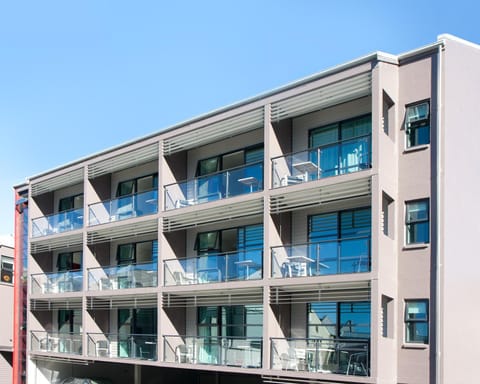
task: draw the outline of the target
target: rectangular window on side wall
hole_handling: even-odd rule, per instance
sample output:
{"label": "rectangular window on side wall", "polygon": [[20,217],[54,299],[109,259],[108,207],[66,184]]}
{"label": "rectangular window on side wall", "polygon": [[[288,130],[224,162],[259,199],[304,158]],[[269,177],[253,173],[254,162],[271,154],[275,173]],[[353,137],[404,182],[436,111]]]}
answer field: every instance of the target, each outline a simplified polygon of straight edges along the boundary
{"label": "rectangular window on side wall", "polygon": [[413,300],[405,300],[405,343],[414,343],[429,344],[429,315],[428,306],[429,308],[428,300],[424,299],[417,299]]}
{"label": "rectangular window on side wall", "polygon": [[430,105],[428,101],[425,102],[417,103],[406,107],[405,125],[406,137],[406,147],[409,148],[430,143]]}
{"label": "rectangular window on side wall", "polygon": [[405,220],[406,224],[406,245],[417,244],[425,244],[429,243],[429,199],[421,199],[423,200],[418,200],[406,202],[406,216]]}
{"label": "rectangular window on side wall", "polygon": [[1,282],[3,283],[7,283],[12,284],[13,282],[13,258],[5,256],[1,256]]}

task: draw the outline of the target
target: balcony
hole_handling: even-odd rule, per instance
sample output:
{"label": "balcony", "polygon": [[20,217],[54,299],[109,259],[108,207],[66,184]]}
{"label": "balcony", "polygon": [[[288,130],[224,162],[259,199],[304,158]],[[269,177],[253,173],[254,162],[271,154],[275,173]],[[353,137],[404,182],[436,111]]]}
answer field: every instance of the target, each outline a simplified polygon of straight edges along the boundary
{"label": "balcony", "polygon": [[248,249],[246,250],[210,255],[179,259],[170,259],[164,261],[164,286],[216,283],[222,282],[252,280],[261,279],[263,271],[263,249]]}
{"label": "balcony", "polygon": [[83,288],[83,274],[82,270],[70,270],[72,271],[45,273],[33,274],[31,276],[32,281],[31,294],[51,294],[67,292],[80,292]]}
{"label": "balcony", "polygon": [[371,167],[371,135],[367,135],[344,141],[290,154],[272,159],[273,188],[277,188],[286,186],[299,184],[327,177],[357,172]]}
{"label": "balcony", "polygon": [[184,364],[205,364],[221,366],[231,366],[247,368],[261,368],[262,362],[262,338],[258,337],[226,337],[210,336],[206,337],[184,336],[172,336],[164,335],[164,361],[173,363]]}
{"label": "balcony", "polygon": [[110,290],[125,289],[143,287],[157,287],[157,263],[141,263],[104,267],[88,268],[88,291],[105,290]]}
{"label": "balcony", "polygon": [[228,198],[242,195],[263,190],[263,163],[254,163],[248,165],[223,171],[189,180],[184,182],[172,184],[165,186],[165,210],[170,210]]}
{"label": "balcony", "polygon": [[64,211],[59,213],[32,219],[32,237],[39,237],[80,229],[83,227],[83,208],[75,209]]}
{"label": "balcony", "polygon": [[344,339],[342,338],[332,339],[284,338],[271,338],[271,370],[278,370],[305,371],[312,372],[362,376],[369,376],[370,371],[369,358],[369,339]]}
{"label": "balcony", "polygon": [[113,358],[126,358],[140,360],[157,360],[157,335],[149,334],[131,334],[125,335],[117,334],[87,333],[88,357]]}
{"label": "balcony", "polygon": [[158,192],[156,189],[149,191],[121,197],[89,205],[89,226],[92,226],[127,219],[134,217],[139,217],[157,213],[158,209]]}
{"label": "balcony", "polygon": [[271,248],[272,266],[272,278],[285,278],[339,274],[369,272],[371,263],[370,250],[370,237],[356,237],[358,238],[317,242],[274,247]]}
{"label": "balcony", "polygon": [[31,352],[40,352],[60,354],[78,355],[82,354],[82,333],[51,333],[44,331],[31,331]]}

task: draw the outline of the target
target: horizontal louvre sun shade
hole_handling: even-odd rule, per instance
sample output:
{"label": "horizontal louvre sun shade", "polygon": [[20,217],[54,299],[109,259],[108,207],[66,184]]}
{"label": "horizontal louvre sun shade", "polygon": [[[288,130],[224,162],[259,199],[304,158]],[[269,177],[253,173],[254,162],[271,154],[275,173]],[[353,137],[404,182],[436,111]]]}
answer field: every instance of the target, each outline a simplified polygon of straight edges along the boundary
{"label": "horizontal louvre sun shade", "polygon": [[371,184],[370,177],[343,182],[318,187],[306,188],[291,191],[272,196],[270,197],[270,209],[272,213],[279,213],[307,208],[317,205],[334,202],[340,200],[369,195],[371,192]]}
{"label": "horizontal louvre sun shade", "polygon": [[170,155],[188,149],[201,146],[213,142],[238,135],[258,128],[263,127],[264,119],[264,115],[263,108],[260,108],[202,127],[197,128],[177,136],[170,138],[164,140],[163,147],[164,155]]}
{"label": "horizontal louvre sun shade", "polygon": [[175,213],[168,217],[163,217],[163,231],[167,232],[194,227],[224,220],[235,219],[248,216],[249,217],[262,214],[263,212],[263,198],[258,199],[253,199],[226,205],[222,205],[210,208],[201,209],[197,206],[190,208],[184,208],[177,211],[185,211],[185,213],[173,211],[169,211]]}
{"label": "horizontal louvre sun shade", "polygon": [[338,82],[326,85],[314,90],[273,103],[271,110],[271,121],[277,121],[291,117],[297,116],[318,110],[366,96],[371,94],[371,74],[368,72]]}
{"label": "horizontal louvre sun shade", "polygon": [[51,238],[35,241],[31,239],[31,254],[37,254],[43,252],[47,252],[55,250],[66,249],[73,247],[77,247],[82,245],[83,235],[81,232],[76,234],[66,235],[60,235],[55,238],[49,237]]}
{"label": "horizontal louvre sun shade", "polygon": [[155,160],[157,160],[159,155],[159,148],[157,143],[153,144],[111,157],[88,166],[88,176],[90,179],[94,178],[117,171],[129,168]]}
{"label": "horizontal louvre sun shade", "polygon": [[270,287],[270,303],[278,305],[283,304],[302,303],[338,301],[369,301],[371,296],[370,293],[370,283],[367,281],[358,281],[360,282],[336,283],[325,283],[313,285],[306,285],[275,287]]}
{"label": "horizontal louvre sun shade", "polygon": [[82,309],[82,298],[78,297],[76,298],[54,298],[46,300],[30,299],[30,310],[35,311],[49,311],[59,309],[67,309],[65,310],[74,309]]}
{"label": "horizontal louvre sun shade", "polygon": [[143,294],[141,295],[136,295],[100,297],[87,297],[87,309],[90,310],[112,309],[123,308],[150,308],[157,307],[157,294]]}
{"label": "horizontal louvre sun shade", "polygon": [[193,307],[213,305],[235,305],[258,304],[263,304],[263,297],[262,288],[257,288],[255,289],[243,289],[245,290],[236,289],[225,293],[225,291],[189,292],[182,294],[178,294],[164,293],[162,299],[163,307],[167,308],[174,307]]}
{"label": "horizontal louvre sun shade", "polygon": [[107,242],[118,239],[123,239],[130,238],[152,233],[158,233],[158,219],[134,223],[126,223],[122,225],[117,224],[103,229],[87,232],[87,244],[91,244]]}
{"label": "horizontal louvre sun shade", "polygon": [[77,184],[80,184],[83,180],[84,172],[84,168],[79,168],[61,175],[56,176],[43,181],[37,182],[33,182],[31,186],[31,195],[35,196],[39,195]]}

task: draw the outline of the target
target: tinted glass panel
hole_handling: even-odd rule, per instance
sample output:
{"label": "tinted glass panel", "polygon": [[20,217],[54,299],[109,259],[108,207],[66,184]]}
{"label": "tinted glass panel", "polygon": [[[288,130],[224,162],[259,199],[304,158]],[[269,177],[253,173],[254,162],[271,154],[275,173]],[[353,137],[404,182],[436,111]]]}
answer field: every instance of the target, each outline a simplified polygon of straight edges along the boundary
{"label": "tinted glass panel", "polygon": [[126,181],[119,183],[117,190],[117,196],[123,196],[127,195],[132,194],[134,193],[134,189],[135,181],[133,180],[130,180]]}
{"label": "tinted glass panel", "polygon": [[315,147],[322,146],[334,143],[338,141],[339,137],[338,124],[333,124],[328,126],[322,127],[311,131],[310,136],[310,147],[314,148]]}
{"label": "tinted glass panel", "polygon": [[201,176],[210,174],[218,171],[219,169],[219,160],[218,156],[213,158],[207,159],[199,161],[198,172],[197,171],[198,176]]}
{"label": "tinted glass panel", "polygon": [[371,133],[371,116],[365,116],[360,118],[349,120],[341,123],[341,139],[345,140],[356,137],[363,136],[367,135]]}
{"label": "tinted glass panel", "polygon": [[119,245],[117,251],[117,260],[119,265],[123,264],[127,264],[134,263],[135,261],[135,244],[122,244],[124,245]]}

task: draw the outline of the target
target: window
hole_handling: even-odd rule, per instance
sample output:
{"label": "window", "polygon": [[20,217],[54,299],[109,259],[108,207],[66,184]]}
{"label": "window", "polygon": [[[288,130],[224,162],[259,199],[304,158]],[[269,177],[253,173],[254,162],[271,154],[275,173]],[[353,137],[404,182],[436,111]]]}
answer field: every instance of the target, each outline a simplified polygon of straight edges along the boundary
{"label": "window", "polygon": [[[371,115],[366,115],[316,128],[309,131],[309,145],[311,149],[310,158],[313,163],[320,166],[322,177],[333,176],[342,173],[354,172],[366,168],[370,167],[370,153]],[[319,146],[322,150],[316,150]]]}
{"label": "window", "polygon": [[198,308],[198,335],[207,337],[212,336],[242,337],[262,337],[263,309],[261,305],[235,305],[233,306],[210,306]]}
{"label": "window", "polygon": [[[231,280],[244,277],[245,274],[254,273],[262,264],[263,238],[263,225],[260,224],[246,226],[199,233],[198,232],[194,248],[199,256],[197,263],[198,280],[205,282],[218,281],[225,279]],[[249,267],[248,271],[237,262],[248,260],[257,265],[255,267]]]}
{"label": "window", "polygon": [[157,331],[157,308],[138,308],[134,309],[126,308],[118,309],[118,345],[117,352],[119,357],[139,357],[149,359],[156,359]]}
{"label": "window", "polygon": [[81,310],[77,310],[59,309],[58,312],[58,319],[57,317],[58,325],[58,333],[77,333],[81,332],[82,320],[81,314]]}
{"label": "window", "polygon": [[422,200],[412,201],[406,203],[406,244],[416,244],[429,243],[429,202],[427,198]]}
{"label": "window", "polygon": [[319,338],[323,339],[338,338],[345,338],[349,339],[358,338],[362,338],[366,339],[370,338],[370,302],[317,302],[308,304],[308,338]]}
{"label": "window", "polygon": [[158,244],[156,240],[152,241],[147,241],[135,243],[131,243],[118,245],[117,250],[117,265],[128,265],[136,263],[149,262],[156,262],[158,249]]}
{"label": "window", "polygon": [[425,299],[421,300],[406,300],[405,305],[405,339],[406,343],[419,343],[428,344],[429,340],[428,323],[428,300]]}
{"label": "window", "polygon": [[58,212],[62,212],[73,209],[79,209],[83,207],[83,194],[79,194],[77,195],[71,196],[59,199],[59,207]]}
{"label": "window", "polygon": [[258,224],[243,227],[226,229],[207,232],[198,233],[195,244],[195,249],[199,255],[205,255],[218,253],[231,252],[244,249],[253,248],[263,248],[263,225]]}
{"label": "window", "polygon": [[429,102],[424,102],[412,105],[406,107],[406,112],[405,125],[407,142],[406,143],[407,148],[430,143],[430,113]]}
{"label": "window", "polygon": [[[237,365],[238,361],[231,359],[226,352],[222,352],[222,349],[237,348],[236,345],[248,345],[252,348],[255,342],[260,348],[263,324],[263,309],[261,305],[235,305],[231,306],[212,306],[198,307],[197,316],[197,335],[201,338],[202,352],[198,354],[198,363],[216,364],[220,363],[219,358],[223,355],[222,361],[227,365]],[[241,340],[244,338],[259,338],[257,342],[253,339],[246,341]],[[252,359],[253,350],[250,348],[250,355],[249,359]],[[250,360],[250,362],[256,365],[260,363],[254,363]]]}
{"label": "window", "polygon": [[264,154],[263,147],[256,146],[254,147],[240,150],[201,160],[198,163],[196,174],[198,176],[204,176],[224,170],[242,166],[243,165],[263,161]]}
{"label": "window", "polygon": [[321,270],[321,274],[354,273],[370,271],[370,248],[371,226],[371,208],[362,208],[360,209],[348,210],[314,215],[309,217],[308,229],[309,257],[314,260],[320,260],[323,266]]}
{"label": "window", "polygon": [[123,181],[118,184],[116,195],[118,197],[126,196],[144,192],[156,189],[158,185],[158,174],[153,174],[134,179]]}
{"label": "window", "polygon": [[1,282],[5,283],[9,283],[12,284],[13,282],[13,258],[5,256],[1,256]]}
{"label": "window", "polygon": [[77,270],[81,270],[82,260],[82,252],[78,251],[79,252],[71,252],[59,253],[57,259],[57,271],[61,272]]}

